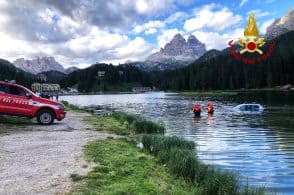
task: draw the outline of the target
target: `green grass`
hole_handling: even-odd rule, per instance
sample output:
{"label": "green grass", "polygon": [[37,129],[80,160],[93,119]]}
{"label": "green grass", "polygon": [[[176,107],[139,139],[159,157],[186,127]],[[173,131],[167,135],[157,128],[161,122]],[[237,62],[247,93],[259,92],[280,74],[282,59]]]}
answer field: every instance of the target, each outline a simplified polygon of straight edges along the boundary
{"label": "green grass", "polygon": [[79,107],[75,105],[71,104],[68,102],[64,100],[62,100],[61,103],[63,103],[65,107],[65,111],[66,110],[77,112],[88,112],[92,113],[91,112],[85,109]]}
{"label": "green grass", "polygon": [[22,129],[24,125],[32,125],[33,123],[33,119],[29,118],[23,118],[19,117],[9,116],[0,115],[0,133],[6,133],[14,131],[21,130]]}
{"label": "green grass", "polygon": [[107,131],[120,135],[127,135],[131,134],[131,130],[129,129],[127,124],[123,124],[112,116],[99,116],[91,115],[91,116],[84,118],[84,122],[85,122],[92,125],[99,131]]}
{"label": "green grass", "polygon": [[176,148],[194,150],[195,146],[195,143],[191,141],[188,141],[182,138],[175,136],[168,137],[168,136],[147,135],[146,135],[143,135],[142,138],[142,143],[144,147],[145,150],[154,155],[157,156],[160,151],[169,151],[173,148]]}
{"label": "green grass", "polygon": [[199,194],[198,188],[197,188],[191,183],[177,178],[171,174],[170,175],[165,167],[157,163],[154,157],[143,152],[143,151],[136,147],[134,143],[120,139],[118,140],[107,140],[91,142],[85,148],[85,153],[88,159],[93,161],[99,165],[87,174],[89,175],[83,177],[84,184],[72,194],[177,194],[182,195],[187,194]]}
{"label": "green grass", "polygon": [[112,116],[122,124],[126,124],[127,128],[136,133],[147,133],[145,134],[158,133],[163,134],[165,130],[165,128],[163,124],[155,123],[144,118],[139,116],[122,112],[114,112]]}
{"label": "green grass", "polygon": [[222,97],[233,96],[238,94],[238,92],[230,91],[187,91],[185,92],[179,92],[179,95],[187,97]]}
{"label": "green grass", "polygon": [[114,112],[112,115],[108,116],[97,116],[93,115],[84,119],[85,122],[90,124],[94,126],[98,131],[109,131],[119,135],[130,135],[146,133],[163,133],[165,129],[163,125],[162,124],[158,124],[136,115],[124,113],[125,112]]}
{"label": "green grass", "polygon": [[31,124],[33,119],[29,118],[16,117],[12,116],[6,116],[0,115],[0,123],[8,124],[12,125],[19,124]]}

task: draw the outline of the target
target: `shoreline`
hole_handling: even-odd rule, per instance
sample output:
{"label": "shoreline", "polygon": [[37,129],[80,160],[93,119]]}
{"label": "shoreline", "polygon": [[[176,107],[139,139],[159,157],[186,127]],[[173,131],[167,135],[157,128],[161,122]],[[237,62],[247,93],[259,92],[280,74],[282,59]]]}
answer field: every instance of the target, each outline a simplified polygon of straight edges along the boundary
{"label": "shoreline", "polygon": [[255,92],[289,92],[294,91],[294,88],[286,89],[279,88],[275,87],[276,88],[263,88],[243,89],[237,89],[227,90],[229,89],[223,90],[207,90],[189,91],[183,90],[185,91],[168,91],[170,90],[165,91],[161,91],[141,92],[142,93],[134,92],[122,92],[118,91],[106,92],[102,92],[76,93],[71,93],[61,94],[58,96],[64,96],[93,95],[114,95],[133,94],[137,94],[156,93],[161,93],[159,92],[168,93],[172,93],[179,94],[185,96],[227,96],[238,95],[238,93]]}

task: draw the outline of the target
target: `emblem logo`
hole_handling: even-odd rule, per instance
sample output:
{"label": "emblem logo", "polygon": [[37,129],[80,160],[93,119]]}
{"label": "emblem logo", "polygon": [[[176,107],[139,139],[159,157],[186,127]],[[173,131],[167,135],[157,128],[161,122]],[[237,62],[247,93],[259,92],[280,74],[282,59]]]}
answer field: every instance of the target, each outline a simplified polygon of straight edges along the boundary
{"label": "emblem logo", "polygon": [[[244,63],[253,64],[257,62],[261,62],[267,59],[271,54],[274,48],[276,43],[274,39],[270,41],[268,49],[264,55],[263,49],[264,50],[263,46],[266,45],[265,39],[259,35],[259,32],[256,23],[255,18],[253,13],[252,12],[249,16],[248,22],[246,27],[244,31],[244,37],[239,39],[240,40],[236,43],[241,47],[241,49],[237,51],[234,48],[234,44],[232,39],[228,44],[230,47],[230,55],[234,57],[238,60],[244,62]],[[250,55],[250,57],[242,57],[241,55],[246,53],[257,54],[259,55],[257,56]]]}
{"label": "emblem logo", "polygon": [[243,48],[240,52],[240,54],[247,52],[253,53],[256,52],[260,54],[263,54],[263,51],[259,48],[262,47],[265,43],[264,38],[260,37],[259,38],[259,33],[253,13],[251,13],[249,17],[248,23],[244,33],[245,38],[241,38],[238,43]]}

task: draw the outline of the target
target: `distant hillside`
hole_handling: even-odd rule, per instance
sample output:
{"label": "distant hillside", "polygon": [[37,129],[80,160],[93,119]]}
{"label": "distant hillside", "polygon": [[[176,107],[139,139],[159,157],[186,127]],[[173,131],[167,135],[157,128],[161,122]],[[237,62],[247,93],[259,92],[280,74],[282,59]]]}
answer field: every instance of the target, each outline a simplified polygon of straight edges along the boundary
{"label": "distant hillside", "polygon": [[87,92],[108,91],[131,91],[132,87],[139,86],[150,86],[150,81],[147,74],[142,72],[137,68],[133,66],[116,66],[104,64],[95,64],[87,68],[75,71],[67,75],[64,79],[60,81],[62,87],[66,88],[67,87],[75,87],[81,92]]}
{"label": "distant hillside", "polygon": [[79,70],[79,68],[73,66],[71,67],[70,67],[66,69],[65,69],[64,73],[67,74],[69,74],[75,71]]}
{"label": "distant hillside", "polygon": [[29,73],[23,71],[17,68],[12,64],[8,61],[3,59],[0,59],[0,80],[16,80],[17,82],[18,83],[26,86],[30,88],[31,83],[33,83],[35,76]]}
{"label": "distant hillside", "polygon": [[58,71],[46,71],[48,72],[43,72],[36,75],[37,78],[39,82],[54,83],[58,83],[62,80],[66,78],[67,76],[66,74]]}

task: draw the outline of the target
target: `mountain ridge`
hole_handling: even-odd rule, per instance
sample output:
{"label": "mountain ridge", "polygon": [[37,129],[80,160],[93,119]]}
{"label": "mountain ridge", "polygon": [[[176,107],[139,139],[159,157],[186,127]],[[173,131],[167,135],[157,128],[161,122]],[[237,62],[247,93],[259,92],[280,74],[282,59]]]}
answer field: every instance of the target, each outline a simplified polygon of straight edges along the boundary
{"label": "mountain ridge", "polygon": [[37,74],[42,72],[53,71],[58,71],[64,73],[65,70],[63,66],[56,61],[54,57],[49,56],[45,56],[41,57],[38,56],[33,59],[27,60],[29,59],[20,58],[16,59],[13,63],[16,67],[21,69],[25,71],[36,75]]}
{"label": "mountain ridge", "polygon": [[289,31],[294,30],[294,8],[288,10],[284,16],[280,18],[275,20],[269,27],[267,27],[266,31],[265,38],[270,39],[278,36]]}
{"label": "mountain ridge", "polygon": [[147,57],[146,61],[155,62],[164,62],[168,60],[183,61],[192,61],[199,58],[201,56],[206,52],[205,44],[201,43],[194,35],[190,35],[187,40],[179,33],[174,36],[172,40],[166,44],[163,48],[161,48],[159,52],[154,53]]}

